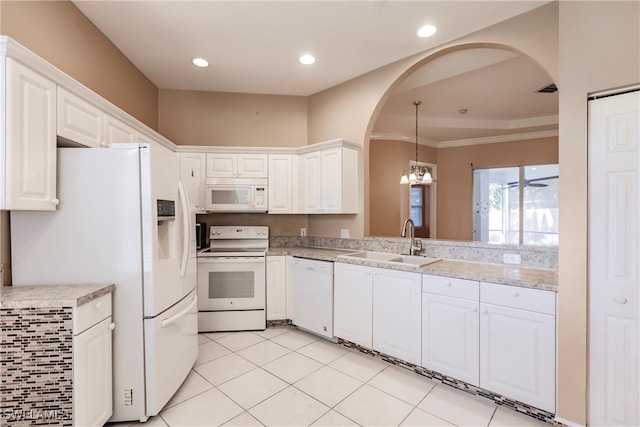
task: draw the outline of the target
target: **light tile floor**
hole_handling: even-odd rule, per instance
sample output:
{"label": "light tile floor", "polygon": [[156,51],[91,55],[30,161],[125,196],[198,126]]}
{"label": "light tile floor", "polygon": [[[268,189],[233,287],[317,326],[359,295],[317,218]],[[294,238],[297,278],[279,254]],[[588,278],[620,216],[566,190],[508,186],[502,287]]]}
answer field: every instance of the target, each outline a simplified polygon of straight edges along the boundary
{"label": "light tile floor", "polygon": [[[276,327],[257,332],[211,333],[199,335],[200,351],[196,364],[182,386],[160,414],[146,422],[147,426],[353,426],[489,426],[496,427],[535,426],[542,427],[546,424],[504,408],[499,407],[491,401],[459,391],[403,369],[340,346],[311,334],[289,327]],[[136,423],[111,423],[110,427],[132,426]]]}

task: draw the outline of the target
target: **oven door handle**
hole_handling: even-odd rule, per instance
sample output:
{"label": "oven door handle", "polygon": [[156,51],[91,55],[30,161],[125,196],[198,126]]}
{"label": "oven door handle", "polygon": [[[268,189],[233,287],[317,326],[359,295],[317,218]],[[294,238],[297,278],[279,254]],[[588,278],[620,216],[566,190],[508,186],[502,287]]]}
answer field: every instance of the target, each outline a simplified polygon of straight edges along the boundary
{"label": "oven door handle", "polygon": [[164,328],[174,323],[183,317],[191,311],[195,306],[197,302],[197,298],[198,297],[194,296],[192,301],[189,305],[189,306],[184,309],[170,318],[164,319],[161,322],[161,327]]}

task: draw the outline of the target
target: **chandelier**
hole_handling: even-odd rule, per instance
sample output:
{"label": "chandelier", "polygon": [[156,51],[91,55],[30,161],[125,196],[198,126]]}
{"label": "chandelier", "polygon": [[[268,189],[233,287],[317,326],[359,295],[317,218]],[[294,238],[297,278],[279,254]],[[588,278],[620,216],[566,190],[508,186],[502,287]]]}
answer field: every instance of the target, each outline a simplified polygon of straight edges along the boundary
{"label": "chandelier", "polygon": [[409,177],[404,170],[400,182],[402,184],[429,184],[433,182],[431,174],[428,167],[423,165],[418,165],[418,108],[422,101],[414,101],[413,104],[415,107],[415,164],[410,166]]}

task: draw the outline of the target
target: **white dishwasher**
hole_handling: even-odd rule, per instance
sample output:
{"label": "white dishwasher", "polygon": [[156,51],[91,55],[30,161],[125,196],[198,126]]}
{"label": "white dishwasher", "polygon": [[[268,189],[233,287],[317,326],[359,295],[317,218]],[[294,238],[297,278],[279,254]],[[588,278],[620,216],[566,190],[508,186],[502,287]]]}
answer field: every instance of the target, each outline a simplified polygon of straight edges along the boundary
{"label": "white dishwasher", "polygon": [[294,324],[303,329],[333,339],[333,262],[314,260],[292,257],[290,267],[288,285],[288,310],[289,316]]}

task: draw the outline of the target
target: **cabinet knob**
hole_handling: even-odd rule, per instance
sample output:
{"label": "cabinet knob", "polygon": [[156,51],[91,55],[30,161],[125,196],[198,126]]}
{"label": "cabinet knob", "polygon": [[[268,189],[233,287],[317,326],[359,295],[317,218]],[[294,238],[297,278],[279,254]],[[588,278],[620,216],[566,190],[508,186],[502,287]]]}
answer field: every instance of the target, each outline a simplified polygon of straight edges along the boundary
{"label": "cabinet knob", "polygon": [[486,309],[484,309],[481,311],[483,315],[484,315],[488,314],[488,310]]}
{"label": "cabinet knob", "polygon": [[625,304],[627,303],[627,299],[625,297],[619,296],[615,298],[614,301],[619,304]]}
{"label": "cabinet knob", "polygon": [[59,199],[55,198],[51,200],[51,202],[52,204],[57,206],[57,204],[58,206],[60,202]]}
{"label": "cabinet knob", "polygon": [[97,303],[96,302],[95,309],[99,309],[102,305],[102,301],[101,301]]}
{"label": "cabinet knob", "polygon": [[447,282],[445,286],[447,287],[451,287],[452,285],[453,284],[449,281],[450,282]]}
{"label": "cabinet knob", "polygon": [[112,323],[108,325],[108,329],[113,330],[115,329],[115,323]]}
{"label": "cabinet knob", "polygon": [[102,147],[104,148],[108,147],[108,143],[105,141],[104,141],[99,144],[101,148]]}
{"label": "cabinet knob", "polygon": [[517,297],[519,296],[519,292],[517,291],[512,291],[512,295],[513,297]]}
{"label": "cabinet knob", "polygon": [[477,307],[473,307],[472,310],[473,313],[478,312],[478,308]]}

